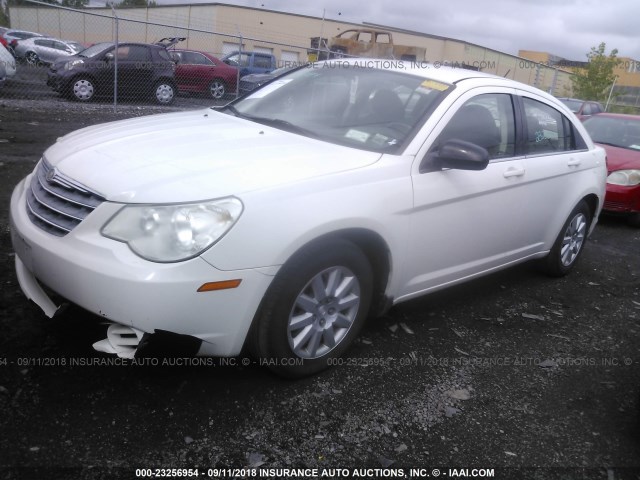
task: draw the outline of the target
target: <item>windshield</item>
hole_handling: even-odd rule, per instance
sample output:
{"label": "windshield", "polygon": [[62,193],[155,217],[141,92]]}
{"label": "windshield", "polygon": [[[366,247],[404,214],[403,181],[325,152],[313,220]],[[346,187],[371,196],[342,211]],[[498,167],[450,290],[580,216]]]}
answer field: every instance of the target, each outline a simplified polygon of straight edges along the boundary
{"label": "windshield", "polygon": [[92,58],[105,50],[110,47],[114,45],[113,43],[109,42],[99,43],[91,46],[81,51],[78,55],[84,57]]}
{"label": "windshield", "polygon": [[640,116],[611,117],[598,115],[595,115],[584,121],[584,125],[594,142],[634,150],[640,151]]}
{"label": "windshield", "polygon": [[419,126],[423,124],[427,113],[439,103],[451,86],[447,84],[400,72],[373,68],[357,68],[344,62],[315,64],[286,74],[227,107],[226,112],[282,129],[327,141],[362,149],[383,152],[395,152],[416,133]]}

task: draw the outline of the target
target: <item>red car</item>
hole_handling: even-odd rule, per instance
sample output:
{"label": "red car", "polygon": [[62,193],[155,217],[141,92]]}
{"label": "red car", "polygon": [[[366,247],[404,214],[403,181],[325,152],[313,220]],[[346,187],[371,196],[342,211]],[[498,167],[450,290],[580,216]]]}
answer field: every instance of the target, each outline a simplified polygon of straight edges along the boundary
{"label": "red car", "polygon": [[169,52],[177,63],[175,74],[179,92],[205,93],[216,99],[221,99],[226,95],[236,93],[237,81],[237,68],[229,66],[214,56],[204,52],[189,50],[176,49]]}
{"label": "red car", "polygon": [[606,150],[608,174],[604,210],[614,213],[626,214],[631,225],[640,227],[640,116],[608,113],[600,113],[584,120],[584,124],[592,139]]}

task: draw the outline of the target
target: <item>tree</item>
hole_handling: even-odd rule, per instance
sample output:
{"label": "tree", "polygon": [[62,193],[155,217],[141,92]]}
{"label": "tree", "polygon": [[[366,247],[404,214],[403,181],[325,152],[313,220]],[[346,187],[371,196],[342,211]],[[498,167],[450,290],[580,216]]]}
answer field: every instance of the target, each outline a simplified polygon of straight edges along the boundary
{"label": "tree", "polygon": [[0,3],[0,26],[8,27],[9,25],[8,5]]}
{"label": "tree", "polygon": [[606,101],[607,97],[616,77],[613,70],[621,62],[617,57],[618,49],[613,49],[608,55],[605,53],[606,45],[603,41],[598,47],[592,47],[590,52],[586,55],[588,59],[586,67],[577,70],[572,78],[573,89],[573,93],[576,97],[587,100]]}

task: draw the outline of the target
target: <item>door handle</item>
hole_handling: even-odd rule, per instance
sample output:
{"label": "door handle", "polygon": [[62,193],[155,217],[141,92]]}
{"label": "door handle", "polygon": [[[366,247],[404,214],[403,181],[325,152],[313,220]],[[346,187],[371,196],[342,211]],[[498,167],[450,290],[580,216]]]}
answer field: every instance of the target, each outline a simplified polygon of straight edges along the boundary
{"label": "door handle", "polygon": [[525,173],[525,169],[522,167],[511,167],[509,168],[503,172],[503,176],[506,178],[523,176]]}
{"label": "door handle", "polygon": [[578,166],[581,164],[581,160],[580,159],[576,159],[572,158],[568,160],[567,165],[570,166]]}

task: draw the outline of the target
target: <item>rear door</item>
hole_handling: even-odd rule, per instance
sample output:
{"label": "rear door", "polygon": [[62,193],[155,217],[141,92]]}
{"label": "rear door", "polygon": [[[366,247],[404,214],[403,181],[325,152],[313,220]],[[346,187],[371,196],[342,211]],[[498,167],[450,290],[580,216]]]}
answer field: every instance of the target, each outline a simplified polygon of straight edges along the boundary
{"label": "rear door", "polygon": [[118,91],[125,95],[141,99],[148,95],[151,90],[151,83],[153,76],[153,71],[154,67],[148,47],[141,45],[123,45],[118,47],[117,53],[118,61]]}
{"label": "rear door", "polygon": [[530,234],[536,241],[548,244],[554,240],[578,200],[584,196],[584,185],[591,185],[593,182],[583,177],[595,175],[593,169],[598,168],[599,161],[595,153],[589,150],[584,140],[566,115],[546,102],[543,98],[528,92],[521,92],[519,99],[524,119],[524,146],[526,150],[525,164],[529,183],[528,196],[531,200],[527,205],[526,214],[532,224],[540,225],[544,228],[531,230]]}

